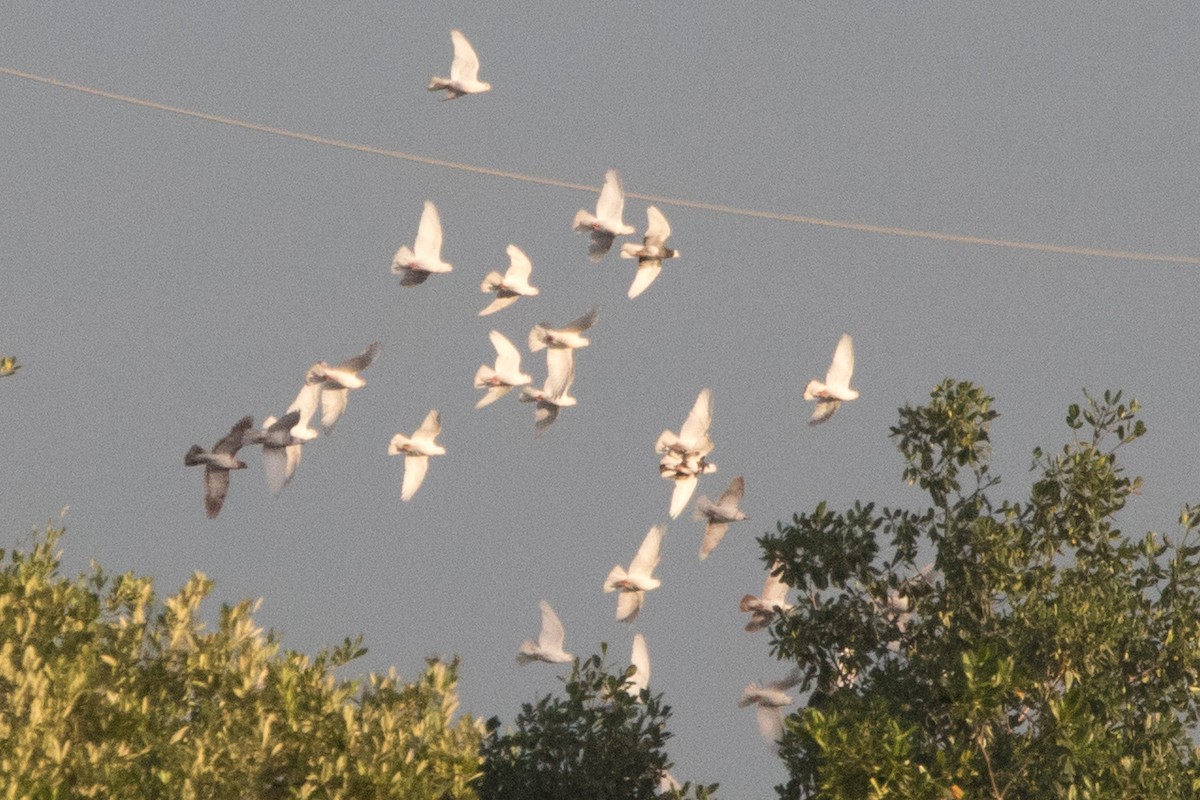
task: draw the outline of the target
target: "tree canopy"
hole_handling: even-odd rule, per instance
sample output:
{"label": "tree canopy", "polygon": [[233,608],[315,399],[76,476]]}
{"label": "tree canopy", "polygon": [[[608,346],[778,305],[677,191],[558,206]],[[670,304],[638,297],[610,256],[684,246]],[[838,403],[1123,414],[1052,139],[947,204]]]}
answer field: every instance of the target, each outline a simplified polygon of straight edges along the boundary
{"label": "tree canopy", "polygon": [[336,679],[334,670],[366,652],[357,640],[348,640],[313,657],[281,651],[274,634],[266,634],[254,623],[251,601],[221,608],[216,630],[207,631],[198,611],[213,584],[197,572],[180,591],[157,604],[151,579],[127,574],[109,577],[98,567],[72,580],[59,574],[61,529],[51,528],[26,552],[0,552],[0,763],[0,795],[5,797],[228,798],[404,798],[411,800],[475,797],[472,782],[479,772],[482,724],[465,714],[456,720],[456,664],[430,660],[422,677],[406,685],[393,673],[367,676],[366,682]]}
{"label": "tree canopy", "polygon": [[780,749],[791,779],[777,790],[784,798],[989,798],[1007,800],[1195,797],[1200,790],[1200,761],[1194,741],[1200,716],[1200,508],[1184,506],[1177,535],[1128,537],[1118,529],[1116,517],[1142,483],[1121,468],[1117,453],[1146,433],[1136,403],[1111,392],[1069,408],[1066,421],[1073,437],[1058,451],[1033,450],[1034,481],[1027,500],[997,500],[998,478],[988,470],[993,399],[971,383],[945,382],[935,388],[927,405],[903,408],[891,434],[904,459],[903,479],[927,493],[929,506],[918,510],[878,508],[869,501],[837,513],[823,503],[760,540],[765,563],[780,561],[783,579],[801,593],[795,608],[772,625],[772,652],[802,669],[808,705],[788,718]]}

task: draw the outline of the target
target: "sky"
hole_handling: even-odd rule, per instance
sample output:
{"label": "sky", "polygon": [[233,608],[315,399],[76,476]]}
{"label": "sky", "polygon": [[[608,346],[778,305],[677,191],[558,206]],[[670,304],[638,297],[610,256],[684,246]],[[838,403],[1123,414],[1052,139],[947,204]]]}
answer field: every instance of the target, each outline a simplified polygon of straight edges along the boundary
{"label": "sky", "polygon": [[[1031,449],[1065,443],[1064,410],[1087,390],[1121,389],[1143,403],[1149,434],[1121,457],[1147,484],[1121,518],[1131,532],[1174,531],[1181,505],[1200,500],[1195,482],[1200,269],[1194,264],[1053,253],[869,233],[660,203],[681,254],[639,299],[625,298],[635,267],[612,254],[596,265],[570,223],[579,207],[593,208],[606,169],[619,168],[626,191],[782,214],[1028,242],[1197,257],[1199,6],[1094,4],[829,3],[679,4],[606,2],[586,12],[542,0],[527,3],[155,4],[6,4],[0,66],[203,112],[380,148],[595,187],[587,192],[483,175],[234,128],[0,75],[0,354],[17,355],[24,368],[0,382],[0,548],[20,545],[67,506],[64,570],[148,573],[165,596],[199,569],[217,581],[210,607],[262,596],[258,621],[307,653],[361,633],[370,652],[353,668],[418,675],[427,656],[461,656],[461,709],[512,723],[522,703],[560,689],[566,666],[515,665],[517,645],[537,632],[542,597],[564,620],[567,650],[586,657],[607,641],[612,662],[626,661],[634,631],[647,637],[652,688],[673,708],[668,749],[677,779],[721,783],[724,798],[769,797],[787,773],[737,700],[747,682],[782,677],[765,632],[746,634],[738,598],[761,589],[765,571],[754,539],[818,503],[921,507],[888,434],[902,404],[920,404],[944,377],[976,381],[996,398],[993,463],[1011,499],[1030,486]],[[383,349],[332,435],[307,445],[296,478],[278,497],[267,494],[258,453],[247,449],[220,517],[205,519],[200,470],[182,466],[189,445],[211,446],[243,415],[280,415],[316,360],[342,361],[380,340]],[[716,472],[696,492],[714,497],[743,474],[748,515],[704,563],[696,558],[703,528],[686,512],[668,525],[656,589],[633,627],[618,623],[601,582],[615,563],[628,564],[649,526],[666,522],[671,486],[658,477],[654,442],[664,428],[676,430],[702,388],[712,389]],[[498,329],[523,349],[523,369],[544,377],[545,361],[523,345],[534,322],[564,323],[597,306],[600,317],[576,363],[575,406],[535,438],[531,407],[510,398],[475,411],[474,370],[494,359],[487,332]],[[389,272],[395,248],[412,241],[425,199],[439,206],[452,272],[407,289]],[[803,385],[823,375],[841,332],[854,335],[858,398],[821,427],[809,428]],[[415,499],[400,502],[401,460],[385,453],[394,432],[410,433],[434,406],[443,414],[443,446]],[[482,276],[505,265],[510,242],[528,253],[540,294],[483,319]],[[449,68],[454,27],[473,42],[492,92],[443,103],[425,85]],[[624,220],[644,231],[646,201],[630,198]]]}

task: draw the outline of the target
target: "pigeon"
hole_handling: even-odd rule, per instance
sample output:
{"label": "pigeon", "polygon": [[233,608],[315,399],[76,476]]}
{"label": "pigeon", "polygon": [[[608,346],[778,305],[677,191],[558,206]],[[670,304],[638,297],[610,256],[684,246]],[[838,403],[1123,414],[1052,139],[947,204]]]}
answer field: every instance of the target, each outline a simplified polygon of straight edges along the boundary
{"label": "pigeon", "polygon": [[198,445],[193,445],[186,453],[184,459],[185,466],[205,465],[205,508],[208,519],[217,518],[228,492],[231,470],[246,469],[246,463],[236,458],[236,454],[245,442],[247,432],[252,426],[254,418],[247,416],[237,422],[230,430],[228,434],[218,441],[210,452]]}
{"label": "pigeon", "polygon": [[633,638],[631,657],[631,664],[634,670],[632,675],[627,677],[626,691],[636,699],[640,698],[642,691],[647,689],[650,678],[650,665],[647,646],[644,636],[639,632]]}
{"label": "pigeon", "polygon": [[679,251],[664,246],[671,232],[666,218],[656,206],[651,205],[647,209],[648,222],[642,245],[631,242],[622,244],[620,254],[621,258],[638,260],[637,272],[628,292],[628,297],[632,299],[637,297],[651,285],[661,272],[663,260],[679,256]]}
{"label": "pigeon", "polygon": [[727,532],[731,522],[747,520],[748,516],[737,507],[744,495],[744,480],[742,476],[735,477],[715,504],[703,495],[697,501],[694,511],[694,520],[699,521],[707,521],[705,535],[699,550],[699,559],[704,560],[721,541]]}
{"label": "pigeon", "polygon": [[532,268],[531,261],[521,249],[511,243],[506,250],[510,260],[510,265],[503,276],[497,271],[490,272],[481,284],[481,291],[485,293],[495,292],[497,296],[488,306],[479,312],[479,316],[489,315],[512,305],[522,296],[535,296],[539,294],[539,289],[530,285],[528,281]]}
{"label": "pigeon", "polygon": [[859,398],[859,392],[849,386],[854,367],[854,358],[852,337],[844,332],[838,343],[824,383],[814,379],[807,384],[803,396],[804,400],[818,400],[809,424],[816,425],[826,421],[838,410],[842,401],[849,401]]}
{"label": "pigeon", "polygon": [[303,440],[298,438],[292,433],[292,429],[298,425],[301,415],[300,410],[292,410],[278,420],[273,416],[268,416],[263,423],[263,429],[259,431],[251,430],[247,432],[245,442],[261,445],[263,462],[268,488],[271,494],[277,494],[291,479],[299,462],[300,445]]}
{"label": "pigeon", "polygon": [[774,562],[765,581],[761,596],[745,595],[739,603],[739,609],[743,612],[751,612],[751,618],[744,629],[749,632],[755,632],[764,628],[777,616],[792,609],[793,605],[786,603],[786,595],[790,588],[778,573],[781,568],[780,562]]}
{"label": "pigeon", "polygon": [[377,358],[381,345],[378,341],[368,346],[364,352],[335,366],[330,366],[324,361],[319,362],[311,368],[310,373],[313,379],[319,379],[321,383],[320,401],[321,407],[321,423],[326,434],[330,433],[345,409],[349,390],[361,388],[366,385],[365,381],[357,374],[372,364]]}
{"label": "pigeon", "polygon": [[451,30],[451,38],[454,49],[454,57],[450,71],[450,78],[433,77],[427,89],[431,91],[446,90],[446,95],[442,100],[454,100],[464,95],[491,91],[491,84],[478,80],[479,60],[477,55],[467,38],[459,30]]}
{"label": "pigeon", "polygon": [[434,441],[441,430],[441,418],[437,409],[433,409],[427,415],[421,425],[410,438],[400,433],[395,434],[389,444],[388,455],[405,455],[404,472],[401,495],[402,502],[410,500],[421,486],[427,470],[429,456],[445,454],[446,449]]}
{"label": "pigeon", "polygon": [[482,408],[494,402],[517,386],[528,385],[532,379],[530,375],[520,372],[520,353],[508,338],[494,329],[488,334],[497,354],[494,368],[482,364],[475,374],[474,381],[475,388],[486,388],[488,392],[476,403],[475,408]]}
{"label": "pigeon", "polygon": [[655,443],[655,451],[663,455],[659,465],[660,477],[676,482],[669,508],[669,518],[676,518],[689,501],[696,487],[699,475],[717,471],[717,466],[705,458],[715,448],[708,433],[712,417],[711,393],[709,389],[702,389],[681,428],[679,435],[665,429]]}
{"label": "pigeon", "polygon": [[738,704],[741,709],[753,704],[757,706],[757,714],[758,724],[763,737],[777,744],[783,732],[783,716],[781,708],[793,704],[796,700],[786,692],[800,683],[801,675],[798,670],[793,670],[789,675],[780,680],[761,686],[755,681],[745,687],[742,697]]}
{"label": "pigeon", "polygon": [[452,265],[442,261],[441,252],[443,236],[441,221],[436,207],[433,202],[426,200],[424,206],[415,242],[412,250],[405,244],[396,251],[391,267],[392,274],[401,275],[401,286],[412,286],[421,284],[434,272],[443,273],[452,271]]}
{"label": "pigeon", "polygon": [[523,665],[535,661],[550,663],[570,663],[573,659],[573,654],[563,651],[564,631],[562,623],[548,602],[543,599],[540,603],[542,618],[542,626],[537,641],[527,640],[520,646],[517,657],[517,663]]}
{"label": "pigeon", "polygon": [[625,622],[633,622],[637,617],[643,603],[645,592],[658,588],[662,582],[652,574],[660,559],[661,540],[666,530],[666,525],[656,525],[649,530],[630,565],[628,570],[618,565],[611,570],[604,583],[604,592],[620,591],[615,619]]}
{"label": "pigeon", "polygon": [[579,318],[560,328],[553,328],[546,322],[534,325],[530,332],[528,342],[530,352],[537,352],[545,348],[558,349],[568,349],[573,350],[588,346],[590,340],[580,335],[594,325],[598,317],[598,310],[593,308]]}
{"label": "pigeon", "polygon": [[[522,402],[535,402],[535,431],[539,435],[556,420],[560,408],[577,405],[577,399],[568,393],[574,378],[574,361],[570,349],[552,349],[548,351],[547,365],[548,373],[544,386],[539,389],[524,387],[519,398]],[[551,358],[550,354],[556,354],[561,357]]]}
{"label": "pigeon", "polygon": [[573,226],[576,232],[590,231],[589,258],[593,261],[600,261],[611,248],[616,236],[634,234],[635,228],[623,222],[624,195],[617,170],[609,169],[606,173],[605,180],[597,202],[595,215],[581,208],[574,217]]}

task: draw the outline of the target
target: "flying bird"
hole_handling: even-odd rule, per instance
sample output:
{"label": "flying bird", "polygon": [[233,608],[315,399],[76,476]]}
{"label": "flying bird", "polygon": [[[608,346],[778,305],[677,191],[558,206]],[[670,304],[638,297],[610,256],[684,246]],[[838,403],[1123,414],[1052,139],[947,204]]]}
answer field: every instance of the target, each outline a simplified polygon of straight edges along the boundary
{"label": "flying bird", "polygon": [[400,433],[395,434],[389,444],[388,455],[405,455],[404,472],[401,495],[402,502],[410,500],[422,484],[428,467],[428,456],[445,455],[446,449],[434,441],[441,430],[441,418],[437,409],[432,409],[419,427],[410,438]]}
{"label": "flying bird", "polygon": [[528,344],[531,352],[537,352],[543,349],[577,349],[588,346],[591,341],[581,335],[594,325],[598,317],[598,309],[593,308],[577,319],[560,328],[553,328],[546,322],[535,324],[529,333]]}
{"label": "flying bird", "polygon": [[631,653],[631,664],[634,673],[627,678],[626,691],[636,699],[640,698],[642,691],[647,689],[650,678],[650,664],[646,642],[643,633],[634,634]]}
{"label": "flying bird", "polygon": [[443,273],[452,271],[452,265],[443,261],[441,255],[443,236],[442,226],[437,209],[433,202],[426,200],[424,206],[413,248],[403,245],[396,252],[391,267],[391,273],[401,276],[401,286],[413,286],[423,283],[432,272]]}
{"label": "flying bird", "polygon": [[454,52],[449,78],[433,77],[427,89],[431,91],[446,90],[446,95],[442,100],[452,100],[467,94],[483,93],[492,89],[491,84],[478,80],[480,66],[477,54],[465,36],[459,30],[451,30],[451,36]]}
{"label": "flying bird", "polygon": [[786,603],[786,595],[790,588],[778,573],[782,566],[776,561],[768,573],[761,595],[756,597],[750,594],[744,595],[739,604],[740,611],[751,613],[751,618],[744,629],[749,632],[755,632],[766,627],[778,616],[792,609],[793,605]]}
{"label": "flying bird", "polygon": [[210,452],[198,445],[193,445],[186,453],[184,459],[185,466],[205,465],[205,507],[208,518],[215,518],[219,514],[228,492],[231,470],[246,469],[246,463],[236,458],[236,454],[245,442],[247,432],[252,426],[254,419],[248,415],[237,422],[226,435],[215,444]]}
{"label": "flying bird", "polygon": [[665,246],[671,232],[666,218],[656,206],[651,205],[647,209],[648,224],[642,245],[631,242],[622,244],[620,254],[621,258],[638,260],[637,272],[628,292],[628,297],[632,299],[637,297],[651,285],[661,272],[663,260],[679,256],[679,251]]}
{"label": "flying bird", "polygon": [[606,173],[605,180],[597,202],[595,215],[581,208],[574,217],[573,226],[576,232],[590,231],[589,258],[593,261],[600,261],[611,248],[616,236],[634,234],[635,227],[623,223],[624,195],[617,169],[609,169]]}
{"label": "flying bird", "polygon": [[849,386],[854,367],[854,356],[852,339],[849,334],[844,333],[837,344],[831,365],[826,375],[824,383],[814,379],[809,382],[803,394],[804,400],[818,400],[809,424],[816,425],[826,421],[838,410],[842,401],[849,401],[859,398],[859,392]]}
{"label": "flying bird", "polygon": [[[524,387],[519,398],[523,402],[535,402],[535,431],[539,435],[556,420],[560,408],[577,405],[577,399],[568,393],[574,378],[574,362],[570,349],[549,349],[547,360],[547,378],[542,388]],[[560,356],[552,358],[551,353]]]}
{"label": "flying bird", "polygon": [[479,312],[479,316],[489,315],[512,305],[522,296],[534,296],[539,294],[539,289],[528,284],[532,268],[532,263],[524,252],[511,243],[506,250],[511,263],[503,276],[497,271],[490,272],[481,284],[481,291],[485,293],[496,293],[496,297],[489,305]]}
{"label": "flying bird", "polygon": [[475,388],[486,388],[488,392],[476,403],[475,408],[482,408],[494,402],[517,386],[523,386],[531,383],[531,375],[520,372],[520,353],[510,340],[496,330],[489,332],[489,337],[497,354],[494,368],[482,364],[475,374],[474,383]]}
{"label": "flying bird", "polygon": [[645,593],[661,586],[661,581],[652,574],[660,559],[661,541],[666,529],[666,525],[657,525],[650,528],[630,565],[628,570],[618,565],[611,570],[604,583],[604,592],[619,591],[616,615],[617,621],[632,622],[637,618],[644,600]]}
{"label": "flying bird", "polygon": [[570,663],[573,659],[573,655],[563,650],[564,636],[564,628],[559,618],[547,601],[541,599],[540,604],[542,620],[542,625],[537,641],[527,640],[521,644],[517,657],[518,664],[527,664],[533,661],[540,661],[548,663]]}
{"label": "flying bird", "polygon": [[757,706],[757,718],[760,731],[764,738],[777,744],[783,732],[783,716],[781,708],[793,704],[796,700],[786,692],[800,683],[802,676],[798,670],[794,670],[784,678],[762,686],[755,681],[746,686],[738,706],[744,708],[752,704]]}
{"label": "flying bird", "polygon": [[321,422],[326,434],[330,433],[345,409],[350,389],[357,389],[366,385],[365,381],[358,373],[370,366],[376,359],[382,345],[378,341],[368,346],[364,352],[335,366],[330,366],[324,361],[319,362],[311,368],[309,374],[313,380],[319,379],[321,383],[320,399],[321,409]]}
{"label": "flying bird", "polygon": [[731,522],[747,520],[747,516],[738,506],[744,495],[744,480],[742,476],[735,477],[715,504],[703,494],[697,501],[693,517],[697,521],[707,521],[705,533],[699,552],[699,559],[704,560],[721,541],[727,532]]}
{"label": "flying bird", "polygon": [[245,438],[247,443],[261,445],[263,462],[268,489],[271,494],[277,494],[291,479],[299,462],[300,446],[303,440],[295,436],[292,431],[299,423],[301,412],[297,410],[292,410],[279,419],[269,415],[263,422],[263,429],[259,431],[249,430]]}
{"label": "flying bird", "polygon": [[659,465],[660,477],[675,482],[668,514],[673,519],[679,515],[690,499],[696,487],[699,475],[717,471],[716,465],[705,458],[715,447],[708,433],[712,418],[712,403],[710,389],[701,390],[678,435],[667,429],[661,433],[655,445],[656,452],[662,454]]}

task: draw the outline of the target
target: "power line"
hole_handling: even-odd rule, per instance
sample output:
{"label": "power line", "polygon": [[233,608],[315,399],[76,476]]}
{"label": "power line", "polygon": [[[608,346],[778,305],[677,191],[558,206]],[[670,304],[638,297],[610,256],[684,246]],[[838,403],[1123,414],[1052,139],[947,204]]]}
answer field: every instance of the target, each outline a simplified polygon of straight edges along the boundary
{"label": "power line", "polygon": [[[1000,239],[944,232],[902,228],[751,209],[627,191],[627,197],[670,206],[690,208],[718,213],[800,224],[814,225],[873,234],[916,238],[955,243],[1114,259],[1200,265],[1200,257],[1124,251],[1099,248]],[[432,158],[379,147],[295,131],[155,102],[0,66],[0,73],[26,80],[120,102],[252,131],[406,161],[541,185],[592,193],[598,191],[596,187],[539,176]]]}

